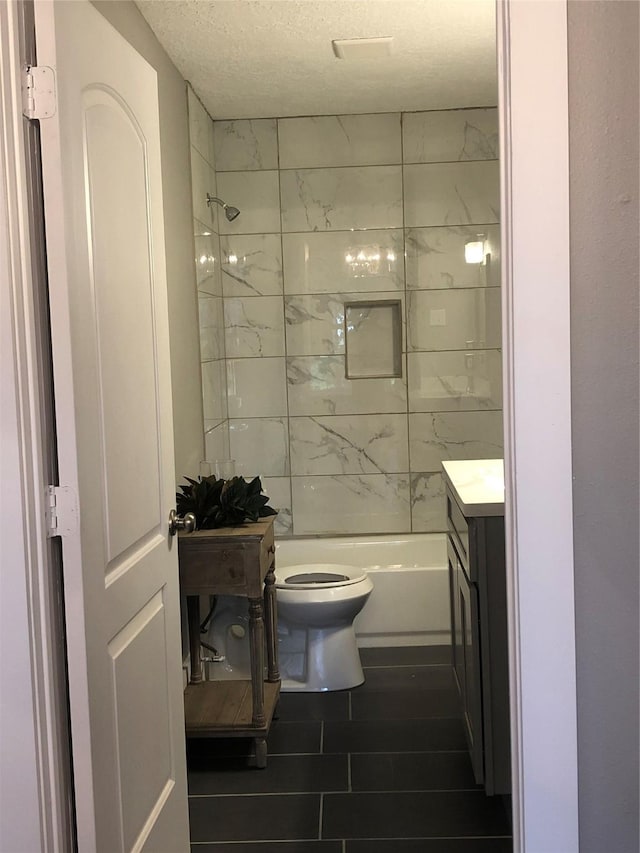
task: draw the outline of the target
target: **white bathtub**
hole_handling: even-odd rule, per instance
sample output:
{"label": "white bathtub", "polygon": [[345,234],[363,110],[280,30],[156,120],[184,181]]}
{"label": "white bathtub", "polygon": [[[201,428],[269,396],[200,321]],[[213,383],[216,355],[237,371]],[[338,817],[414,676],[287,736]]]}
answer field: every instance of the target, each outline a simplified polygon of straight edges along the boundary
{"label": "white bathtub", "polygon": [[450,619],[448,579],[446,557],[446,536],[442,534],[408,534],[404,535],[296,539],[276,541],[276,564],[282,566],[326,563],[355,565],[366,569],[374,584],[374,588],[364,608],[354,622],[359,647],[444,644],[450,641]]}

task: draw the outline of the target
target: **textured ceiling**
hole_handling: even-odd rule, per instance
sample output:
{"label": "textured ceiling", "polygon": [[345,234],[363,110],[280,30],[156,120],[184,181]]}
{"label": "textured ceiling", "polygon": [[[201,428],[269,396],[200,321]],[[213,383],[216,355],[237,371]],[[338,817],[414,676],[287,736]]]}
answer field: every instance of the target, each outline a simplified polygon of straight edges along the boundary
{"label": "textured ceiling", "polygon": [[[494,105],[497,101],[494,0],[136,0],[138,7],[181,73],[191,84],[214,118],[239,118],[419,110],[450,107]],[[353,61],[335,59],[331,39],[372,37],[394,36],[394,54],[387,58]]]}

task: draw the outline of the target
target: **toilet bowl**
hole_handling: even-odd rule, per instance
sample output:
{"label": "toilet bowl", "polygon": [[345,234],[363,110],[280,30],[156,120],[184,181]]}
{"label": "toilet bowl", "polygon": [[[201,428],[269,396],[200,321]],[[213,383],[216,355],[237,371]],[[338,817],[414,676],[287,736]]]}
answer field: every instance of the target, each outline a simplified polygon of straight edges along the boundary
{"label": "toilet bowl", "polygon": [[352,566],[331,564],[306,564],[297,566],[277,567],[275,573],[278,613],[279,660],[283,691],[315,692],[346,689],[362,684],[364,677],[352,622],[364,605],[374,586],[364,569]]}

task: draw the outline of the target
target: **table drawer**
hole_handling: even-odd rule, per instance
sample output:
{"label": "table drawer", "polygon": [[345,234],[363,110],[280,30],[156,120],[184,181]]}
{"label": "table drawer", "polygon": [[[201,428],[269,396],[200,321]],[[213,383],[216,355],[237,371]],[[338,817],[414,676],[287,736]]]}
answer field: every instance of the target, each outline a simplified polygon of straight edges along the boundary
{"label": "table drawer", "polygon": [[223,595],[245,595],[251,598],[256,598],[262,595],[265,577],[269,569],[274,563],[275,547],[273,529],[273,517],[269,517],[266,521],[229,528],[210,530],[201,530],[186,534],[178,534],[180,584],[182,592],[188,595],[218,594]]}

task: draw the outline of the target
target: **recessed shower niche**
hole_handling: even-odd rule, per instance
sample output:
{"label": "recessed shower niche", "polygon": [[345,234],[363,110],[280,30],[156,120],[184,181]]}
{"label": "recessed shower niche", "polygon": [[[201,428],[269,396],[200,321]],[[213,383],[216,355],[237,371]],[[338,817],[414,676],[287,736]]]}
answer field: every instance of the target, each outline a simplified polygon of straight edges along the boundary
{"label": "recessed shower niche", "polygon": [[367,302],[362,301],[345,303],[344,310],[345,336],[345,375],[347,379],[402,377],[402,321],[400,300],[376,300]]}

